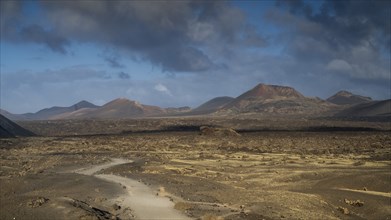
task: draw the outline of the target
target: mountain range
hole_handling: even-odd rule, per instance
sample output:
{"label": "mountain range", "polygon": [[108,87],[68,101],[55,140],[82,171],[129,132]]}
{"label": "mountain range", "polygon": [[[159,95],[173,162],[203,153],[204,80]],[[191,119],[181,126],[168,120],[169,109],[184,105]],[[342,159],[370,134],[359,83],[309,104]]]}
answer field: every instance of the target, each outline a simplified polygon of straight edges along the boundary
{"label": "mountain range", "polygon": [[1,109],[0,114],[12,120],[44,120],[67,119],[110,119],[152,117],[175,116],[209,115],[218,116],[225,116],[241,114],[255,114],[276,116],[281,115],[322,116],[387,116],[391,115],[391,100],[377,101],[373,101],[371,98],[353,94],[346,91],[341,91],[325,100],[315,97],[307,97],[302,94],[293,88],[285,86],[261,84],[261,83],[235,98],[226,96],[214,98],[193,109],[188,107],[172,108],[161,108],[157,106],[145,105],[138,102],[124,98],[119,98],[111,101],[102,106],[98,106],[86,101],[82,101],[69,107],[57,107],[45,108],[35,113],[17,114],[13,114]]}

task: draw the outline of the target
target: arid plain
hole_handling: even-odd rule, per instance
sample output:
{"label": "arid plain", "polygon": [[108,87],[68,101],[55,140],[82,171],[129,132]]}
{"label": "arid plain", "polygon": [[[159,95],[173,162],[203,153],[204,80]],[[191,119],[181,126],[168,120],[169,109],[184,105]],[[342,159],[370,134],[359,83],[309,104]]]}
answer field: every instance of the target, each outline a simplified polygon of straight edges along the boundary
{"label": "arid plain", "polygon": [[[1,187],[1,219],[141,219],[184,218],[201,219],[391,219],[390,190],[391,140],[389,122],[355,121],[299,118],[295,119],[245,118],[203,117],[163,118],[116,120],[86,120],[26,121],[19,124],[41,136],[1,139],[0,181]],[[161,203],[164,207],[165,213],[157,211]]]}
{"label": "arid plain", "polygon": [[391,220],[391,0],[81,0],[0,0],[0,220],[239,220],[243,219],[256,220],[302,220],[355,219]]}

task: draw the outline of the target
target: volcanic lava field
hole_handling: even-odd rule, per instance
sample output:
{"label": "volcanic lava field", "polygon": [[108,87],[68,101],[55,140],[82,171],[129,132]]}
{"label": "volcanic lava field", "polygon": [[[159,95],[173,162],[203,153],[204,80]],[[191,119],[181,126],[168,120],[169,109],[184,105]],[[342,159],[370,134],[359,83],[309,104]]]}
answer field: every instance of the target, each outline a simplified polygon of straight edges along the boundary
{"label": "volcanic lava field", "polygon": [[375,122],[359,121],[355,122],[305,119],[287,120],[258,119],[254,120],[219,118],[182,119],[178,118],[157,119],[66,121],[28,121],[18,123],[39,136],[0,139],[1,153],[0,186],[1,219],[387,219],[391,219],[390,192],[391,139],[388,122]]}

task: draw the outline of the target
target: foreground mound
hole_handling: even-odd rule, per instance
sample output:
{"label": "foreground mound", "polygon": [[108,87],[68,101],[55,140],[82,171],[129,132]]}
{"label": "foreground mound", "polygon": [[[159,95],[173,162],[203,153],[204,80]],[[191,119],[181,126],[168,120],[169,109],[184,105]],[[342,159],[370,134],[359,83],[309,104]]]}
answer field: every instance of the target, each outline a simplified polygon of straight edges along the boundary
{"label": "foreground mound", "polygon": [[4,138],[20,136],[34,136],[36,135],[32,132],[23,128],[10,120],[2,115],[0,113],[0,138]]}

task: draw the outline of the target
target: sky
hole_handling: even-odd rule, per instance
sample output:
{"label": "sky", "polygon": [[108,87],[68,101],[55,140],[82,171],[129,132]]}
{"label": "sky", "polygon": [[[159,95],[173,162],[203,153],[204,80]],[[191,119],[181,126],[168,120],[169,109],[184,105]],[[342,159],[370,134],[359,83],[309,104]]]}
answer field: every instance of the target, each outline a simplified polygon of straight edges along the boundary
{"label": "sky", "polygon": [[126,98],[146,104],[164,107],[197,106],[217,96],[229,96],[236,97],[260,83],[290,86],[307,96],[326,98],[341,90],[346,90],[376,99],[391,99],[391,24],[391,2],[379,0],[369,1],[352,0],[308,1],[303,0],[213,1],[174,0],[142,1],[101,0],[61,1],[21,1],[1,0],[0,5],[0,108],[13,113],[35,112],[41,109],[53,106],[69,106],[83,100],[102,105],[116,98]]}

